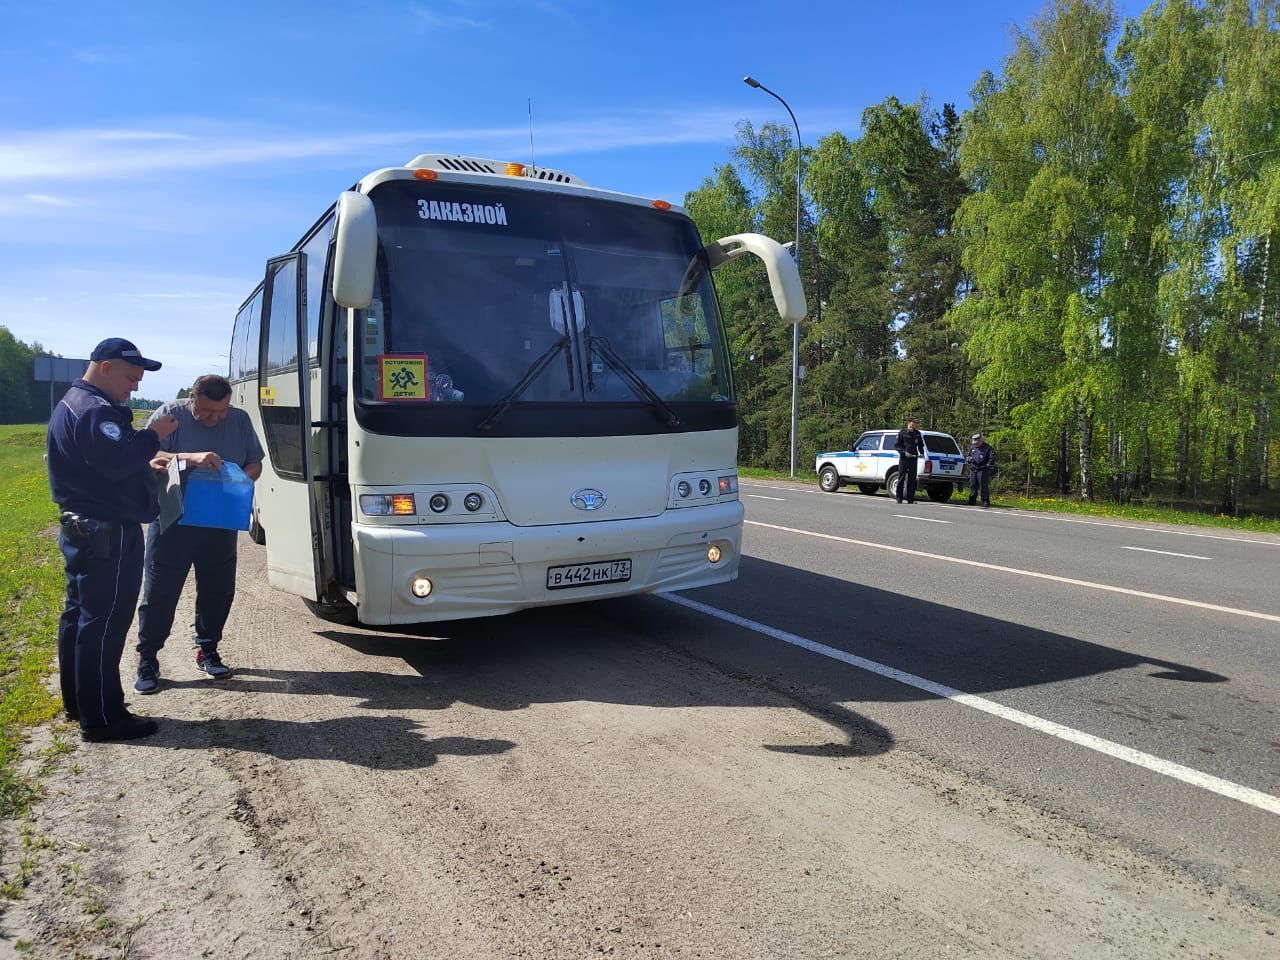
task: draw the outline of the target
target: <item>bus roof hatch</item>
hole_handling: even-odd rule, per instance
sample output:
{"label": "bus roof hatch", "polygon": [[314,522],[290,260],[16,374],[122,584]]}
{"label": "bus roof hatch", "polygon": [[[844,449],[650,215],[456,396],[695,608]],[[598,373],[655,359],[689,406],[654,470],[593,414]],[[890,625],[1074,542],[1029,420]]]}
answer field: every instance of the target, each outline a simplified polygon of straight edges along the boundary
{"label": "bus roof hatch", "polygon": [[[444,171],[501,176],[506,177],[506,162],[489,159],[440,154],[423,154],[414,158],[405,165],[409,168],[418,169],[424,168]],[[525,176],[535,180],[580,186],[588,186],[583,180],[566,172],[543,167],[526,166]]]}

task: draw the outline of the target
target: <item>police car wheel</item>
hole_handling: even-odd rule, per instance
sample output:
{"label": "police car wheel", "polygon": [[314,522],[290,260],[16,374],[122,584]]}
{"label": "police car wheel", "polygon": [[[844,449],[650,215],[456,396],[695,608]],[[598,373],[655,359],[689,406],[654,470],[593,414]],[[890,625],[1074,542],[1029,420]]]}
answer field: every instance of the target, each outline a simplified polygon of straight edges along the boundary
{"label": "police car wheel", "polygon": [[879,484],[869,483],[859,483],[857,485],[859,490],[866,495],[875,495],[879,488]]}
{"label": "police car wheel", "polygon": [[840,478],[835,468],[829,465],[822,467],[819,476],[820,486],[823,491],[828,493],[835,492],[840,488]]}
{"label": "police car wheel", "polygon": [[926,487],[926,491],[930,500],[936,502],[947,502],[952,496],[954,489],[953,484],[931,484]]}

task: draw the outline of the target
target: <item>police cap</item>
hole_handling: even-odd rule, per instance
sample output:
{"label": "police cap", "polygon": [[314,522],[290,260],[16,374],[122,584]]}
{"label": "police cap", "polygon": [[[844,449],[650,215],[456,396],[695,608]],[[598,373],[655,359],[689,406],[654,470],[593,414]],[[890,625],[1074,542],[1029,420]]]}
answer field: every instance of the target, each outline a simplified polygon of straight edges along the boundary
{"label": "police cap", "polygon": [[94,362],[119,359],[148,371],[157,371],[163,366],[160,362],[143,357],[137,347],[131,342],[122,338],[108,338],[99,343],[94,349],[90,358]]}

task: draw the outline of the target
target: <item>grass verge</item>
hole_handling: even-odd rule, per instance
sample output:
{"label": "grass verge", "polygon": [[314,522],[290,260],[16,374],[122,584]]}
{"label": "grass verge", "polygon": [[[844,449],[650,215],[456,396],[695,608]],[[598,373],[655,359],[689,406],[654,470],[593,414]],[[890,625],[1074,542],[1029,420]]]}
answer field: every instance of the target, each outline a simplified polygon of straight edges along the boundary
{"label": "grass verge", "polygon": [[[995,493],[991,502],[996,506],[1046,512],[1056,512],[1103,518],[1164,523],[1168,524],[1206,526],[1252,532],[1280,533],[1280,518],[1251,515],[1239,519],[1209,512],[1141,504],[1118,504],[1101,501],[1089,502],[1067,497],[1041,496]],[[739,466],[738,472],[741,477],[759,480],[792,480],[788,471]],[[817,478],[813,473],[800,473],[794,481],[817,486]],[[963,501],[963,496],[952,499]]]}
{"label": "grass verge", "polygon": [[24,815],[35,795],[35,785],[18,770],[25,728],[54,718],[61,704],[45,685],[56,651],[56,629],[63,596],[63,575],[56,535],[57,510],[51,500],[43,458],[46,431],[43,425],[2,425],[0,429],[0,527],[0,817],[11,818]]}

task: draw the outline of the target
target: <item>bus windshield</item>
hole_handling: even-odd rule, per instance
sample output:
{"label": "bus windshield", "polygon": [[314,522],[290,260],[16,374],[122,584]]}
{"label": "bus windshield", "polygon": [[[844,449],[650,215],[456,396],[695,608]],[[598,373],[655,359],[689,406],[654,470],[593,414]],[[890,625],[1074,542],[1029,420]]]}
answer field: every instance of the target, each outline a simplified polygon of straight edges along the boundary
{"label": "bus windshield", "polygon": [[682,216],[619,202],[574,197],[548,191],[399,180],[382,183],[369,193],[377,211],[380,245],[374,302],[360,316],[360,399],[367,404],[417,402],[490,406],[505,403],[607,404],[729,404],[733,398],[728,357],[705,256],[693,224]]}

